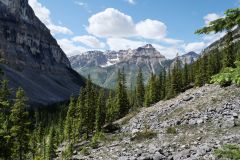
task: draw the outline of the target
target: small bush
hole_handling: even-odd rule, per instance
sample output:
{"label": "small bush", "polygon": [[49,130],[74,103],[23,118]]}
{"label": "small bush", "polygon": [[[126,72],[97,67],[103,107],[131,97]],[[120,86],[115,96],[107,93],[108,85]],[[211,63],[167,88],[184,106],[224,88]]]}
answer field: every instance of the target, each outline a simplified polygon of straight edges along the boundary
{"label": "small bush", "polygon": [[137,132],[134,136],[134,137],[131,138],[131,140],[135,140],[139,141],[147,139],[151,139],[157,136],[157,133],[153,131],[148,130],[148,131],[141,132]]}
{"label": "small bush", "polygon": [[169,134],[177,134],[177,132],[176,128],[172,127],[168,127],[166,131],[168,135]]}
{"label": "small bush", "polygon": [[238,84],[236,85],[240,86],[240,61],[236,61],[235,64],[238,67],[234,68],[226,68],[220,73],[212,77],[211,83],[219,84],[220,85],[224,87],[227,86],[231,85],[233,83]]}
{"label": "small bush", "polygon": [[235,160],[239,160],[240,158],[240,146],[229,144],[228,145],[224,145],[223,148],[215,150],[214,153],[217,158],[225,158]]}
{"label": "small bush", "polygon": [[81,154],[86,156],[90,154],[89,150],[87,149],[89,148],[83,147],[80,152]]}
{"label": "small bush", "polygon": [[93,148],[98,148],[99,143],[102,141],[106,141],[107,139],[105,135],[101,132],[98,132],[97,134],[96,132],[92,138],[92,140],[90,146]]}

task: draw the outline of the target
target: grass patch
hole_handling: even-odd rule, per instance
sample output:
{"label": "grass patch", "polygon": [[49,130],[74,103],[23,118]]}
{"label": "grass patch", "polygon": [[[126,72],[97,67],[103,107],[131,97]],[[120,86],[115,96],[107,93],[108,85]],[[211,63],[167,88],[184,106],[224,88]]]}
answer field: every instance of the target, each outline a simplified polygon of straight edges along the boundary
{"label": "grass patch", "polygon": [[89,149],[85,147],[82,147],[80,152],[81,154],[86,156],[90,154]]}
{"label": "grass patch", "polygon": [[168,127],[166,130],[167,134],[177,134],[177,131],[175,127]]}
{"label": "grass patch", "polygon": [[229,145],[225,145],[220,149],[215,150],[214,153],[217,158],[225,158],[235,160],[239,160],[240,158],[240,146],[231,144],[227,144]]}
{"label": "grass patch", "polygon": [[155,137],[157,137],[157,133],[153,131],[149,130],[147,131],[142,132],[138,132],[130,139],[133,141],[137,140],[138,141],[149,139],[151,139]]}

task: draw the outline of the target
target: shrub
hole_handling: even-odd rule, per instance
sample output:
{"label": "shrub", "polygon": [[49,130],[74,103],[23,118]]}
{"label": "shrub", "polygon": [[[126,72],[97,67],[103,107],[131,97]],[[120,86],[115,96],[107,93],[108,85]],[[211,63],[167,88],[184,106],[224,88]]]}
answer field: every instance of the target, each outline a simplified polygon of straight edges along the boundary
{"label": "shrub", "polygon": [[169,134],[177,134],[177,132],[176,128],[172,127],[168,127],[166,131],[168,135]]}
{"label": "shrub", "polygon": [[89,150],[87,149],[89,148],[83,147],[80,152],[82,154],[86,156],[90,154]]}
{"label": "shrub", "polygon": [[147,139],[151,139],[157,136],[157,133],[153,131],[149,130],[142,132],[138,132],[134,135],[135,136],[131,138],[131,140],[135,140],[139,141]]}
{"label": "shrub", "polygon": [[220,85],[224,87],[225,86],[231,85],[233,83],[238,84],[236,85],[240,86],[240,61],[236,61],[235,64],[238,67],[234,68],[228,68],[222,69],[224,70],[220,73],[212,77],[211,83],[219,84]]}
{"label": "shrub", "polygon": [[229,145],[225,145],[220,149],[215,150],[214,153],[217,158],[223,158],[235,160],[239,160],[240,158],[240,147],[236,145],[228,144]]}
{"label": "shrub", "polygon": [[97,132],[97,134],[96,132],[92,138],[92,140],[90,146],[93,148],[98,148],[98,144],[102,141],[105,141],[106,140],[106,136],[101,132]]}

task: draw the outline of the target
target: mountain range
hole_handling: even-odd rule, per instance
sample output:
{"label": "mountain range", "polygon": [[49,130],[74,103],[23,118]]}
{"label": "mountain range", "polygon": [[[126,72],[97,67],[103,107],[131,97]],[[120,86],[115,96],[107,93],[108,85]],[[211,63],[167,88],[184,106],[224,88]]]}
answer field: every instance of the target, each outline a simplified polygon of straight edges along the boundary
{"label": "mountain range", "polygon": [[3,63],[0,64],[0,67],[3,71],[6,79],[8,79],[10,87],[14,91],[19,87],[23,88],[26,94],[29,99],[29,103],[34,106],[50,105],[54,103],[64,101],[69,99],[70,95],[78,94],[80,87],[86,83],[83,77],[82,77],[72,69],[69,60],[50,33],[49,29],[35,16],[34,12],[28,3],[28,0],[0,0],[0,53]]}
{"label": "mountain range", "polygon": [[[79,73],[85,77],[90,76],[93,82],[103,87],[110,88],[114,88],[117,76],[118,69],[124,68],[126,75],[126,81],[128,87],[134,87],[138,70],[140,67],[143,73],[145,82],[146,82],[151,73],[158,74],[165,68],[167,70],[173,67],[173,65],[177,58],[172,59],[168,59],[163,55],[155,48],[150,44],[145,45],[133,50],[132,49],[116,51],[108,51],[104,52],[98,51],[91,51],[81,54],[69,57],[70,62],[72,67]],[[186,63],[190,64],[197,60],[199,56],[196,52],[190,52],[178,57],[182,65]]]}

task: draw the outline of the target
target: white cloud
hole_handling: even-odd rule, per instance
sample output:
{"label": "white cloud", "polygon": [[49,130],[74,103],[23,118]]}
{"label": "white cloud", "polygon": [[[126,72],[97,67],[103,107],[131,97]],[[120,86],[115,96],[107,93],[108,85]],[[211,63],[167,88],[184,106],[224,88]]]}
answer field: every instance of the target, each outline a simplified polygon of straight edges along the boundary
{"label": "white cloud", "polygon": [[50,10],[48,9],[36,0],[29,0],[29,4],[32,8],[34,11],[36,15],[50,30],[53,35],[56,34],[72,34],[72,31],[66,27],[62,26],[55,25],[52,21],[50,16],[51,14]]}
{"label": "white cloud", "polygon": [[71,39],[75,42],[79,42],[84,44],[88,46],[88,47],[95,48],[104,48],[105,46],[105,44],[101,42],[95,37],[87,35],[83,35],[85,36],[78,36]]}
{"label": "white cloud", "polygon": [[126,37],[131,36],[135,34],[135,26],[133,21],[131,17],[113,8],[109,8],[105,10],[105,11],[97,13],[89,18],[89,25],[87,28],[87,30],[89,33],[99,37]]}
{"label": "white cloud", "polygon": [[94,15],[89,18],[89,24],[86,28],[88,32],[89,33],[93,35],[99,37],[110,38],[124,38],[135,37],[156,40],[161,41],[170,44],[182,43],[182,41],[180,40],[173,39],[169,38],[166,36],[167,32],[167,27],[163,22],[156,20],[147,19],[135,24],[131,16],[125,14],[116,9],[112,8],[107,8],[107,9]]}
{"label": "white cloud", "polygon": [[116,50],[116,51],[124,49],[124,50],[131,49],[135,49],[146,44],[146,42],[139,41],[135,41],[123,38],[109,38],[107,39],[107,43],[109,46],[110,50]]}
{"label": "white cloud", "polygon": [[135,0],[127,0],[127,2],[131,4],[135,4],[136,3]]}
{"label": "white cloud", "polygon": [[215,20],[221,18],[221,16],[215,13],[211,13],[207,14],[204,18],[205,25],[209,25],[210,22]]}
{"label": "white cloud", "polygon": [[66,39],[60,39],[56,41],[58,42],[58,43],[61,47],[68,57],[71,56],[79,54],[84,52],[88,50],[87,49],[83,47],[76,45],[75,45],[73,41]]}
{"label": "white cloud", "polygon": [[144,38],[153,39],[159,39],[157,40],[165,38],[166,34],[166,32],[167,28],[165,24],[161,22],[156,20],[147,19],[145,20],[140,22],[136,24],[136,30],[138,35]]}
{"label": "white cloud", "polygon": [[92,12],[89,8],[88,4],[80,1],[74,1],[75,4],[83,8],[88,12],[91,13]]}
{"label": "white cloud", "polygon": [[194,43],[189,43],[185,45],[184,46],[185,52],[189,52],[193,51],[197,53],[200,53],[204,48],[205,46],[206,48],[206,44],[203,42],[192,42]]}

